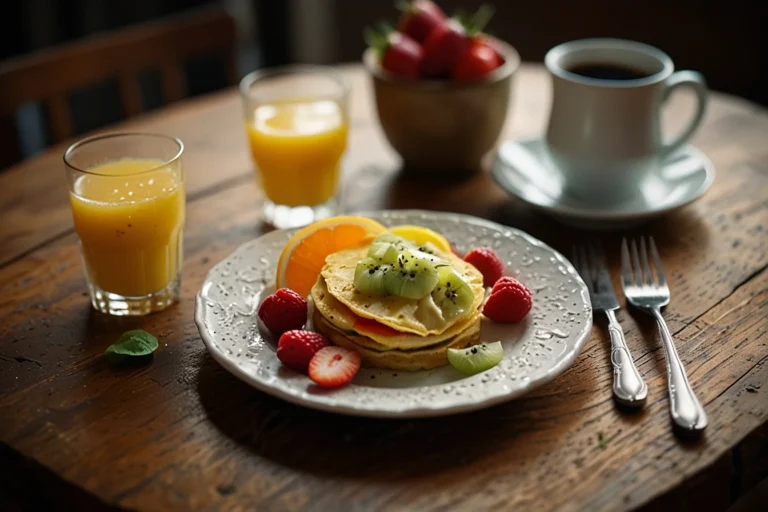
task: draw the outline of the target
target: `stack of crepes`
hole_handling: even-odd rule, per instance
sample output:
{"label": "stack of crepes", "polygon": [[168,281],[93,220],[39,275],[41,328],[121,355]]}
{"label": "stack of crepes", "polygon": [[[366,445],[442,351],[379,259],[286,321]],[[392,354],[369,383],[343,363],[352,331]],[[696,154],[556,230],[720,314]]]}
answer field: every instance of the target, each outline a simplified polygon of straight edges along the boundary
{"label": "stack of crepes", "polygon": [[481,308],[484,297],[483,276],[476,268],[452,254],[438,251],[435,255],[448,263],[470,288],[474,297],[472,304],[459,314],[447,318],[429,297],[418,300],[389,295],[378,295],[361,292],[354,285],[356,264],[367,256],[368,246],[340,251],[328,256],[311,294],[315,307],[313,318],[315,329],[328,337],[332,343],[357,351],[361,355],[364,366],[411,371],[434,368],[447,364],[447,349],[452,348],[465,348],[478,343],[481,318]]}

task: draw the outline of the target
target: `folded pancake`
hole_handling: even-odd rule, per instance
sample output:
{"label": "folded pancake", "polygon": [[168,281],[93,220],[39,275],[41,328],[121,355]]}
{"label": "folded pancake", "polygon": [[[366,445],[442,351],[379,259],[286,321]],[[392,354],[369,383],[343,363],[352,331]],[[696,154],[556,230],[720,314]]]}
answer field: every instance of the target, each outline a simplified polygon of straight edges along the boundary
{"label": "folded pancake", "polygon": [[479,314],[472,323],[453,337],[440,343],[422,349],[410,350],[392,349],[379,344],[370,338],[359,335],[355,336],[346,334],[343,330],[333,324],[316,308],[313,317],[314,326],[317,331],[325,335],[332,343],[348,349],[357,351],[361,356],[364,365],[370,367],[407,371],[427,370],[448,364],[447,355],[448,348],[465,348],[479,343],[480,321]]}
{"label": "folded pancake", "polygon": [[482,274],[474,267],[452,254],[441,252],[435,255],[449,263],[454,270],[468,285],[472,291],[474,298],[472,306],[462,315],[446,320],[430,296],[417,300],[394,296],[378,296],[359,292],[354,285],[354,274],[357,263],[367,256],[368,246],[342,251],[329,255],[321,272],[329,294],[359,317],[368,318],[390,327],[398,332],[415,334],[424,337],[444,333],[456,323],[469,320],[480,308],[485,293]]}
{"label": "folded pancake", "polygon": [[[424,336],[400,331],[374,320],[358,316],[329,293],[325,279],[321,276],[311,290],[311,294],[315,307],[325,318],[328,322],[345,334],[358,333],[363,338],[379,346],[378,350],[404,349],[409,350],[435,345],[452,338],[464,331],[479,319],[480,311],[476,309],[470,312],[441,333]],[[363,345],[368,342],[362,341]]]}

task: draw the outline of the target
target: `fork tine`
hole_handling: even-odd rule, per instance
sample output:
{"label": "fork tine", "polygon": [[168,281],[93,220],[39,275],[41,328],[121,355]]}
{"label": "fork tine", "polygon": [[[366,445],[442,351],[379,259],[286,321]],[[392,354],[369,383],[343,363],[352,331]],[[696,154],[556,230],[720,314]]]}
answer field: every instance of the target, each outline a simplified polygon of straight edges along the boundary
{"label": "fork tine", "polygon": [[652,236],[649,238],[651,254],[654,261],[656,272],[660,286],[666,286],[667,282],[663,271],[659,254],[654,240]]}
{"label": "fork tine", "polygon": [[625,289],[632,285],[632,269],[631,267],[629,251],[626,238],[622,238],[621,249],[621,273],[622,285]]}
{"label": "fork tine", "polygon": [[598,240],[594,244],[595,252],[599,265],[607,268],[607,264],[603,247],[602,241]]}
{"label": "fork tine", "polygon": [[641,253],[641,258],[643,266],[644,282],[646,285],[651,286],[654,284],[654,278],[649,264],[648,253],[646,245],[646,241],[644,236],[640,237]]}
{"label": "fork tine", "polygon": [[642,268],[640,264],[636,239],[631,239],[631,250],[633,267],[634,277],[634,284],[639,287],[642,286]]}

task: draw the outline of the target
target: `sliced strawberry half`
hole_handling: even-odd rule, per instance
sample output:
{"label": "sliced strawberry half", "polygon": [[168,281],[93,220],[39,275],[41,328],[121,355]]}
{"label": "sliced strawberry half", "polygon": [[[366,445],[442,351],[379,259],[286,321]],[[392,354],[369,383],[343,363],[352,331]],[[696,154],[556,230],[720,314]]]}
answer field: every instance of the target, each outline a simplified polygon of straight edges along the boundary
{"label": "sliced strawberry half", "polygon": [[325,388],[336,388],[348,384],[353,378],[359,370],[361,365],[361,359],[358,353],[347,349],[335,346],[328,346],[318,351],[313,357],[309,365],[309,377],[318,385]]}

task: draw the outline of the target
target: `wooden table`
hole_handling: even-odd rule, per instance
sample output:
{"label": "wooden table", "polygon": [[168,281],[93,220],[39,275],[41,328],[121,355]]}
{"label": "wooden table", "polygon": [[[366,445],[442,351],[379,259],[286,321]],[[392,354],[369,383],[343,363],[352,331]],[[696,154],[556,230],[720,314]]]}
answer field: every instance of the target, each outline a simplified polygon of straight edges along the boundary
{"label": "wooden table", "polygon": [[[703,438],[687,441],[674,436],[669,420],[664,358],[654,323],[625,309],[618,314],[639,368],[650,386],[646,410],[635,414],[619,412],[611,399],[608,339],[604,329],[596,328],[575,365],[557,380],[519,400],[476,413],[430,420],[372,420],[325,414],[290,405],[249,388],[222,369],[207,355],[193,322],[194,296],[208,269],[242,243],[264,232],[236,92],[229,91],[177,105],[119,125],[116,129],[160,132],[180,137],[186,144],[188,214],[181,304],[144,319],[117,319],[95,313],[90,307],[70,216],[60,146],[0,174],[0,453],[4,498],[41,507],[72,509],[72,503],[95,508],[123,507],[150,510],[228,509],[259,510],[350,510],[615,509],[672,504],[722,509],[768,475],[768,270],[768,113],[748,102],[714,93],[705,124],[694,141],[713,161],[719,174],[714,186],[700,202],[629,234],[653,234],[658,241],[674,298],[665,314],[692,382],[709,414],[710,424]],[[372,109],[370,86],[360,68],[347,68],[354,82],[350,145],[343,190],[346,208],[419,208],[465,212],[521,228],[568,254],[571,243],[586,235],[531,212],[497,188],[487,174],[442,184],[399,175],[397,158],[384,140]],[[541,67],[528,65],[519,72],[505,138],[542,133],[548,112],[549,82]],[[138,326],[158,335],[161,345],[150,365],[126,368],[108,366],[101,354],[123,331]],[[672,125],[684,122],[693,103],[678,97],[666,113]],[[620,234],[601,234],[615,264]]]}

